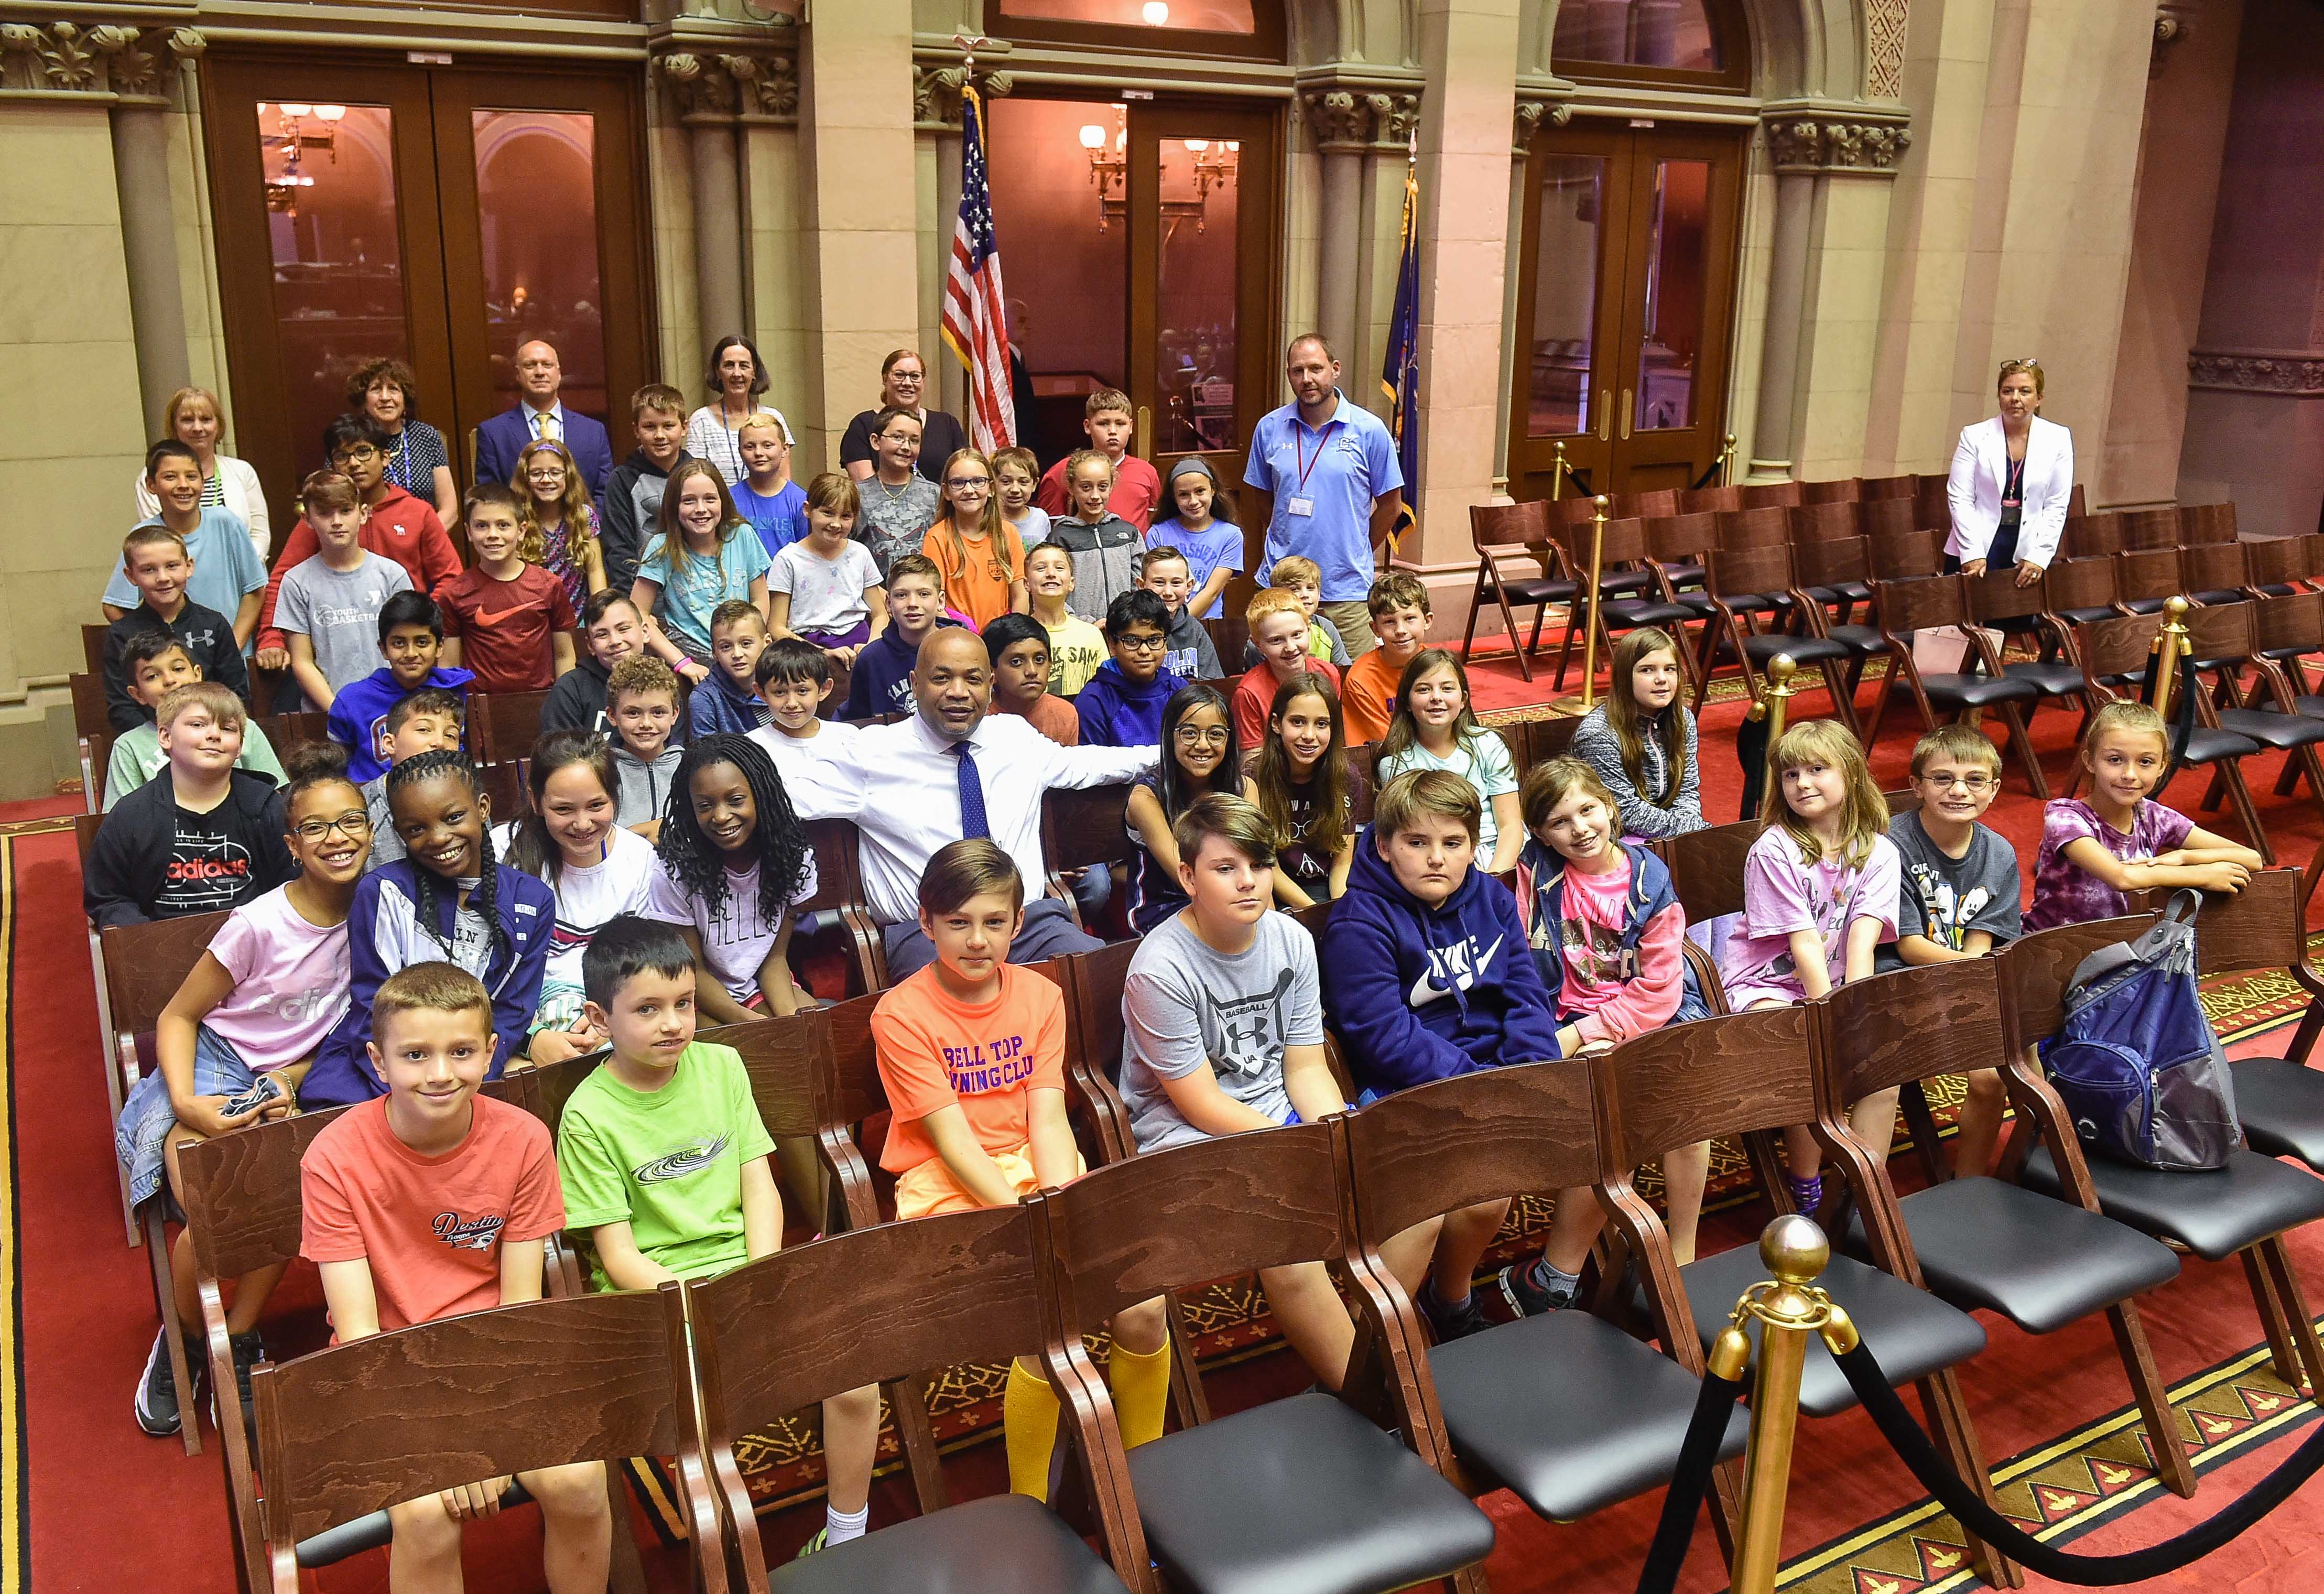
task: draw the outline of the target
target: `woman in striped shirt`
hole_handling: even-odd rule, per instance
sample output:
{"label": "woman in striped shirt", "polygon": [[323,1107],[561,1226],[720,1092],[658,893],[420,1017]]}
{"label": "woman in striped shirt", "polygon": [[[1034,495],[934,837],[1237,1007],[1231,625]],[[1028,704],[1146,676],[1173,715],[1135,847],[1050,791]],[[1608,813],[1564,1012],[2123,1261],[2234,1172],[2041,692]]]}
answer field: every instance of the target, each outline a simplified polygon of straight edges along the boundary
{"label": "woman in striped shirt", "polygon": [[416,377],[409,365],[397,359],[382,357],[360,365],[349,378],[346,393],[349,409],[365,413],[388,437],[384,478],[433,507],[447,528],[459,524],[460,502],[443,436],[435,427],[416,419]]}
{"label": "woman in striped shirt", "polygon": [[[205,475],[201,504],[220,507],[240,519],[247,529],[263,566],[271,556],[271,521],[257,473],[247,462],[217,452],[223,431],[222,408],[217,397],[206,389],[189,386],[176,391],[164,407],[165,434],[194,450]],[[134,491],[140,521],[157,519],[161,508],[141,469]]]}

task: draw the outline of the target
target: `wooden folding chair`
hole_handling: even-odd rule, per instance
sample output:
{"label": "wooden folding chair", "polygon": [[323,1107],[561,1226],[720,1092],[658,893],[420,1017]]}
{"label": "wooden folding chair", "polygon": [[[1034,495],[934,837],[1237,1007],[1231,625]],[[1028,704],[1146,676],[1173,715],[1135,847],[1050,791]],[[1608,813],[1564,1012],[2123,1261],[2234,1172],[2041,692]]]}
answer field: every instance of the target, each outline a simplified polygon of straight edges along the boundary
{"label": "wooden folding chair", "polygon": [[539,735],[540,713],[549,693],[545,691],[503,694],[472,693],[467,701],[466,724],[468,746],[480,762],[510,762],[530,756]]}
{"label": "wooden folding chair", "polygon": [[1914,475],[1906,475],[1876,478],[1865,478],[1859,484],[1859,498],[1861,502],[1908,500],[1914,496],[1917,490],[1917,481]]}
{"label": "wooden folding chair", "polygon": [[388,1507],[462,1483],[594,1460],[604,1464],[613,1525],[613,1588],[643,1589],[620,1464],[633,1455],[674,1455],[698,1585],[711,1594],[726,1589],[716,1504],[678,1413],[693,1400],[678,1286],[655,1293],[619,1292],[538,1301],[438,1320],[335,1345],[281,1365],[261,1363],[252,1376],[266,1497],[249,1587],[298,1594],[300,1569],[384,1541]]}
{"label": "wooden folding chair", "polygon": [[1703,630],[1695,673],[1692,707],[1700,713],[1722,640],[1731,645],[1752,697],[1761,696],[1760,675],[1775,657],[1788,653],[1802,668],[1816,668],[1823,677],[1835,716],[1854,734],[1859,726],[1844,670],[1852,655],[1843,643],[1813,634],[1757,631],[1754,616],[1773,612],[1796,612],[1815,606],[1794,588],[1788,548],[1777,544],[1739,548],[1720,546],[1709,551],[1705,587],[1716,616]]}
{"label": "wooden folding chair", "polygon": [[2184,594],[2187,588],[2180,574],[2178,551],[2174,546],[2150,549],[2127,549],[2114,556],[2117,593],[2116,608],[2120,613],[2139,615],[2160,613],[2170,597]]}
{"label": "wooden folding chair", "polygon": [[[2013,1137],[2003,1171],[2035,1191],[2106,1215],[2214,1262],[2240,1258],[2269,1344],[2274,1369],[2291,1387],[2324,1392],[2324,1350],[2282,1237],[2290,1229],[2324,1216],[2324,1179],[2252,1149],[2237,1148],[2221,1170],[2161,1172],[2084,1154],[2075,1139],[2062,1134],[2034,1147],[2030,1136]],[[2034,1048],[2062,1028],[2064,996],[2077,967],[2089,954],[2119,942],[2135,940],[2155,922],[2147,914],[2055,928],[2024,936],[1998,953],[2005,1028],[2011,1051],[2031,1069],[2039,1068]]]}
{"label": "wooden folding chair", "polygon": [[[1523,679],[1531,682],[1529,655],[1539,648],[1540,635],[1548,606],[1572,600],[1576,584],[1563,574],[1554,543],[1551,542],[1548,502],[1537,500],[1519,503],[1472,505],[1470,510],[1471,544],[1479,560],[1462,648],[1464,658],[1471,654],[1477,619],[1489,596],[1499,610]],[[1498,566],[1500,556],[1527,554],[1540,566],[1540,576],[1505,578]],[[1515,607],[1531,606],[1535,612],[1531,640],[1520,645]]]}
{"label": "wooden folding chair", "polygon": [[2180,519],[2179,541],[2182,547],[2215,543],[2235,543],[2240,540],[2236,507],[2231,501],[2208,504],[2177,506]]}
{"label": "wooden folding chair", "polygon": [[[1935,730],[1940,711],[1961,722],[1973,711],[1992,710],[2001,714],[2032,791],[2045,801],[2051,797],[2047,782],[2018,709],[2040,695],[2034,682],[2007,676],[1987,634],[1972,624],[1966,593],[1960,576],[1875,583],[1875,604],[1891,650],[1892,667],[1879,691],[1863,742],[1869,747],[1876,740],[1889,701],[1901,687],[1916,706],[1924,729]],[[1923,672],[1914,656],[1913,632],[1941,627],[1964,628],[1970,651],[1963,663],[1977,667],[1949,673]]]}
{"label": "wooden folding chair", "polygon": [[[1871,569],[1865,539],[1850,535],[1794,543],[1791,550],[1793,572],[1805,594],[1814,601],[1804,613],[1815,634],[1840,643],[1848,650],[1848,692],[1852,701],[1868,659],[1888,652],[1888,643],[1869,610]],[[1859,589],[1866,594],[1868,624],[1848,621]],[[1827,607],[1839,606],[1841,617],[1834,621]]]}
{"label": "wooden folding chair", "polygon": [[2191,602],[2207,605],[2237,603],[2249,597],[2250,578],[2244,544],[2230,541],[2191,544],[2177,549],[2181,583]]}
{"label": "wooden folding chair", "polygon": [[1978,625],[2022,635],[2030,632],[2043,640],[2040,659],[2005,660],[2001,670],[2006,678],[2031,682],[2038,694],[2024,710],[2029,726],[2043,700],[2072,701],[2087,714],[2094,709],[2097,698],[2072,650],[2070,632],[2052,616],[2047,573],[2030,585],[2019,586],[2015,569],[1989,569],[1981,576],[1960,576],[1971,620]]}
{"label": "wooden folding chair", "polygon": [[1047,885],[1049,895],[1062,899],[1076,926],[1095,935],[1103,932],[1084,924],[1066,875],[1085,867],[1111,868],[1115,862],[1133,863],[1138,854],[1138,844],[1130,839],[1126,824],[1127,786],[1106,786],[1080,789],[1053,788],[1042,794],[1042,852],[1049,871]]}
{"label": "wooden folding chair", "polygon": [[[1574,600],[1576,613],[1571,615],[1552,688],[1562,690],[1578,634],[1593,626],[1599,634],[1600,661],[1611,659],[1614,630],[1627,631],[1646,626],[1664,627],[1681,641],[1680,657],[1683,669],[1690,669],[1685,623],[1700,617],[1694,605],[1681,602],[1662,585],[1662,576],[1654,566],[1644,521],[1633,519],[1604,523],[1601,553],[1606,570],[1598,595],[1582,590]],[[1570,531],[1567,536],[1600,539],[1597,528]],[[1585,548],[1573,569],[1584,569],[1588,555]],[[1563,544],[1570,557],[1572,543]]]}
{"label": "wooden folding chair", "polygon": [[[1851,1253],[1960,1308],[1994,1310],[2030,1333],[2048,1334],[2095,1312],[2105,1312],[2164,1483],[2183,1497],[2195,1490],[2163,1381],[2157,1371],[2135,1298],[2177,1277],[2180,1265],[2167,1246],[2102,1216],[2051,1202],[2016,1184],[1978,1174],[1941,1181],[1899,1201],[1884,1168],[1868,1157],[1843,1157],[1840,1165],[1857,1205],[1843,1242]],[[2037,1132],[2055,1132],[2070,1120],[2048,1083],[2008,1050],[2002,1021],[1997,966],[1991,957],[1916,967],[1836,988],[1814,1010],[1813,1046],[1824,1119],[1836,1129],[1862,1097],[1951,1073],[1995,1068],[2017,1102],[2020,1123]],[[1927,1044],[1933,1034],[1945,1037],[1941,1053]]]}
{"label": "wooden folding chair", "polygon": [[[2190,643],[2198,671],[2218,671],[2218,690],[2196,705],[2201,723],[2255,742],[2263,749],[2288,753],[2275,792],[2289,796],[2301,772],[2308,776],[2311,792],[2324,798],[2324,762],[2317,749],[2324,740],[2324,721],[2301,714],[2289,677],[2260,645],[2257,617],[2267,605],[2297,600],[2270,599],[2257,602],[2243,599],[2191,608],[2186,618]],[[2213,781],[2201,805],[2206,811],[2215,809],[2223,792],[2230,789],[2238,766],[2222,762],[2215,767]],[[2239,677],[2247,668],[2254,673],[2249,700],[2239,696]],[[2211,552],[2214,544],[2190,553]]]}
{"label": "wooden folding chair", "polygon": [[1799,503],[1805,506],[1838,503],[1852,505],[1862,496],[1863,483],[1859,477],[1827,480],[1803,481],[1796,484],[1800,493]]}
{"label": "wooden folding chair", "polygon": [[2180,515],[2175,506],[2157,509],[2118,511],[2112,517],[2119,523],[2122,550],[2128,551],[2177,548],[2180,541]]}
{"label": "wooden folding chair", "polygon": [[2255,596],[2281,596],[2302,590],[2311,590],[2324,581],[2324,535],[2311,534],[2279,539],[2256,539],[2244,544],[2249,578],[2255,588]]}
{"label": "wooden folding chair", "polygon": [[834,914],[840,931],[845,937],[864,995],[883,990],[888,980],[883,938],[865,898],[860,876],[859,839],[854,824],[845,819],[828,818],[806,821],[802,826],[815,859],[817,886],[814,898],[797,905],[800,916],[824,912]]}
{"label": "wooden folding chair", "polygon": [[[752,1500],[733,1452],[737,1439],[831,1396],[872,1382],[918,1384],[927,1370],[965,1362],[990,1365],[1045,1353],[1045,1290],[1031,1209],[1019,1205],[943,1215],[832,1236],[683,1286],[701,1396],[696,1439],[733,1538],[733,1581],[744,1590],[765,1591],[770,1578]],[[1088,1506],[1118,1575],[1111,1578],[1075,1530],[1039,1500],[1010,1493],[943,1506],[782,1568],[779,1581],[788,1594],[896,1594],[940,1587],[1023,1590],[1025,1594],[1095,1594],[1108,1588],[1152,1588],[1146,1552],[1120,1478],[1111,1411],[1088,1398],[1078,1381],[1050,1371],[1060,1396],[1060,1438],[1070,1438],[1068,1477]]]}
{"label": "wooden folding chair", "polygon": [[[1857,502],[1852,499],[1811,499],[1790,511],[1788,535],[1795,554],[1806,547],[1835,541],[1854,540],[1861,536]],[[1867,579],[1858,578],[1827,585],[1803,579],[1802,585],[1819,604],[1839,609],[1842,623],[1850,618],[1854,604],[1868,603],[1870,594]]]}
{"label": "wooden folding chair", "polygon": [[[1473,1589],[1472,1570],[1493,1547],[1491,1522],[1440,1473],[1446,1442],[1420,1396],[1408,1347],[1416,1324],[1389,1322],[1380,1293],[1359,1288],[1354,1304],[1358,1339],[1343,1394],[1298,1394],[1168,1434],[1123,1454],[1116,1427],[1101,1424],[1099,1437],[1145,1530],[1145,1547],[1175,1588],[1205,1592],[1268,1587],[1287,1569],[1325,1553],[1351,1574],[1336,1586],[1360,1594],[1446,1579]],[[1050,1287],[1047,1359],[1061,1391],[1077,1386],[1094,1410],[1110,1410],[1111,1396],[1084,1347],[1084,1337],[1130,1306],[1179,1287],[1295,1263],[1342,1260],[1357,1247],[1342,1179],[1343,1119],[1213,1139],[1110,1166],[1030,1200],[1046,1244]],[[1357,1409],[1360,1401],[1396,1430],[1393,1436]]]}
{"label": "wooden folding chair", "polygon": [[1674,601],[1687,607],[1694,618],[1708,619],[1714,612],[1707,596],[1701,591],[1708,550],[1717,544],[1718,515],[1710,511],[1646,519],[1644,525],[1650,557],[1663,578],[1665,591]]}
{"label": "wooden folding chair", "polygon": [[[1807,1007],[1760,1009],[1646,1034],[1588,1061],[1597,1102],[1607,1187],[1618,1197],[1613,1214],[1639,1271],[1639,1304],[1665,1345],[1691,1334],[1705,1348],[1723,1327],[1742,1291],[1765,1277],[1765,1265],[1748,1244],[1676,1267],[1665,1234],[1618,1173],[1697,1141],[1806,1124],[1831,1161],[1841,1167],[1868,1164],[1868,1155],[1844,1128],[1819,1112]],[[1899,1278],[1837,1254],[1818,1280],[1878,1350],[1884,1371],[1895,1386],[1915,1383],[1932,1437],[1956,1472],[1991,1502],[1991,1485],[1953,1368],[1984,1350],[1987,1334],[1973,1318]],[[1806,1416],[1828,1417],[1855,1406],[1855,1396],[1826,1348],[1811,1340],[1800,1390],[1800,1408]],[[1969,1553],[1987,1582],[2015,1587],[2019,1574],[2004,1555],[1969,1534]],[[1790,1202],[1778,1179],[1767,1190],[1780,1211]]]}
{"label": "wooden folding chair", "polygon": [[[1351,1268],[1384,1298],[1382,1320],[1405,1324],[1420,1402],[1448,1437],[1447,1476],[1472,1496],[1506,1486],[1541,1517],[1568,1523],[1665,1484],[1672,1474],[1705,1368],[1702,1349],[1691,1334],[1674,1337],[1662,1355],[1603,1319],[1578,1307],[1500,1324],[1433,1349],[1420,1334],[1411,1302],[1379,1253],[1385,1240],[1425,1220],[1506,1195],[1597,1185],[1602,1173],[1588,1073],[1566,1063],[1491,1068],[1384,1096],[1347,1120],[1348,1170],[1360,1243]],[[1721,1547],[1729,1552],[1738,1499],[1731,1468],[1714,1474]],[[1718,1451],[1722,1461],[1741,1453],[1748,1426],[1737,1410]],[[1658,1222],[1642,1202],[1632,1221]]]}

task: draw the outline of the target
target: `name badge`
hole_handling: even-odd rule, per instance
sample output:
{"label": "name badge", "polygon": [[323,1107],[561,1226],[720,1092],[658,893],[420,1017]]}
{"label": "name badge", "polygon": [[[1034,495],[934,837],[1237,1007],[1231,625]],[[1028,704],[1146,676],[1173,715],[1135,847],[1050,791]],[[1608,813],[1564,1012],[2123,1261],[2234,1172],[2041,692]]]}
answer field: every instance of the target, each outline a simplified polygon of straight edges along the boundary
{"label": "name badge", "polygon": [[1286,506],[1288,514],[1302,517],[1312,517],[1314,511],[1314,501],[1308,496],[1293,496],[1288,499]]}

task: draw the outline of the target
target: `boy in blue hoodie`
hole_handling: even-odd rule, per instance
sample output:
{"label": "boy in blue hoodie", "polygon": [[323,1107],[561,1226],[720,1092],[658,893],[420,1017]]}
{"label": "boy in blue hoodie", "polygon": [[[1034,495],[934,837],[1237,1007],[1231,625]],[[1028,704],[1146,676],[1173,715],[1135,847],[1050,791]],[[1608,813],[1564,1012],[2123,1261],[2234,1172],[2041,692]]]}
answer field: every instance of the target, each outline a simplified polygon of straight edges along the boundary
{"label": "boy in blue hoodie", "polygon": [[[1392,780],[1378,796],[1373,823],[1358,840],[1346,893],[1334,907],[1323,939],[1323,995],[1333,1027],[1346,1044],[1352,1072],[1366,1098],[1487,1067],[1559,1058],[1556,1010],[1534,960],[1516,901],[1499,882],[1471,869],[1482,814],[1473,786],[1441,770],[1415,770]],[[1489,1326],[1469,1287],[1507,1210],[1505,1200],[1447,1214],[1429,1277],[1416,1296],[1441,1344]]]}
{"label": "boy in blue hoodie", "polygon": [[1107,607],[1104,629],[1112,658],[1099,668],[1074,700],[1083,744],[1124,747],[1157,745],[1164,707],[1186,680],[1164,668],[1170,620],[1169,609],[1157,594],[1141,588],[1117,594]]}
{"label": "boy in blue hoodie", "polygon": [[745,735],[766,725],[768,710],[756,690],[756,664],[770,638],[765,615],[746,599],[733,599],[720,604],[711,613],[710,633],[713,648],[713,668],[704,682],[690,694],[687,707],[692,737],[727,733]]}
{"label": "boy in blue hoodie", "polygon": [[380,650],[387,663],[363,679],[350,684],[337,695],[327,718],[327,736],[349,749],[349,776],[359,787],[383,774],[390,765],[388,713],[401,699],[426,687],[450,691],[465,702],[472,671],[437,664],[444,635],[440,613],[431,599],[415,590],[393,594],[380,609],[377,623]]}

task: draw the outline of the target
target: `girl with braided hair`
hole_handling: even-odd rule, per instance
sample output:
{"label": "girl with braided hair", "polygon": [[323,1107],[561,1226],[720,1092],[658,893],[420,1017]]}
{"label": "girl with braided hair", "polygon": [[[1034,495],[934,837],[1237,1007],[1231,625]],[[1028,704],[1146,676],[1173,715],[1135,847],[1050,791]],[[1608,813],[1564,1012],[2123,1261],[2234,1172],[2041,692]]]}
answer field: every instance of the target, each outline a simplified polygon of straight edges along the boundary
{"label": "girl with braided hair", "polygon": [[692,742],[678,766],[657,844],[657,862],[648,891],[646,916],[678,926],[696,954],[697,1006],[708,1023],[724,1024],[793,1013],[815,1000],[796,986],[786,959],[796,903],[811,898],[817,889],[812,852],[770,754],[748,736],[722,733]]}
{"label": "girl with braided hair", "polygon": [[348,922],[352,1005],[323,1046],[299,1094],[303,1107],[350,1104],[386,1094],[386,1086],[369,1052],[373,998],[386,978],[414,963],[448,961],[479,978],[491,994],[495,1043],[487,1079],[523,1058],[532,1017],[539,1004],[555,920],[556,898],[549,886],[496,860],[489,832],[490,810],[479,774],[465,754],[456,750],[418,753],[391,769],[385,788],[391,819],[408,855],[367,875],[357,888]]}

